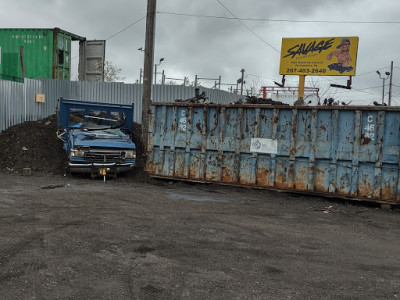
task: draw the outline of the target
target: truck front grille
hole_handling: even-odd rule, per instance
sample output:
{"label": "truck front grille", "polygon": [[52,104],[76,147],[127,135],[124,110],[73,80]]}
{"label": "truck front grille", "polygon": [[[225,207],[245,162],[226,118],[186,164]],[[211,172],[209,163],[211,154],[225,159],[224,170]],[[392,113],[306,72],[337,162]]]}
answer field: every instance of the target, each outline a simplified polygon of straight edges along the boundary
{"label": "truck front grille", "polygon": [[85,153],[85,161],[92,162],[100,162],[98,163],[105,162],[109,163],[114,162],[120,162],[123,158],[124,156],[123,151],[117,150],[91,150]]}

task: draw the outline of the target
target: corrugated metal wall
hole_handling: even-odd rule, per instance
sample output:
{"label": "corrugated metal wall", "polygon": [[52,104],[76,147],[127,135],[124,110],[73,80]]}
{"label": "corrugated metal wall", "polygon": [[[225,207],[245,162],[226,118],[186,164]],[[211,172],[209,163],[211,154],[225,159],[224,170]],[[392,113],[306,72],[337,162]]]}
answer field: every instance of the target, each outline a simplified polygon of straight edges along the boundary
{"label": "corrugated metal wall", "polygon": [[[142,94],[143,86],[140,84],[133,84],[115,83],[70,81],[47,79],[34,80],[26,78],[24,83],[18,83],[4,80],[0,80],[0,132],[11,126],[18,124],[25,121],[35,121],[46,117],[55,113],[57,104],[57,100],[61,97],[69,99],[126,104],[134,103],[135,107],[134,121],[140,123],[142,111]],[[153,102],[173,102],[177,99],[187,99],[194,96],[194,88],[190,87],[171,85],[157,85],[153,87]],[[205,91],[206,95],[212,103],[225,104],[234,102],[243,97],[242,96],[219,90],[204,88],[200,88],[200,92]],[[45,103],[35,103],[35,94],[40,93],[45,95]]]}
{"label": "corrugated metal wall", "polygon": [[0,131],[1,131],[11,126],[27,121],[37,120],[45,117],[49,115],[45,109],[43,109],[43,104],[35,103],[35,94],[41,92],[42,83],[39,81],[26,79],[25,83],[20,83],[4,80],[0,80]]}

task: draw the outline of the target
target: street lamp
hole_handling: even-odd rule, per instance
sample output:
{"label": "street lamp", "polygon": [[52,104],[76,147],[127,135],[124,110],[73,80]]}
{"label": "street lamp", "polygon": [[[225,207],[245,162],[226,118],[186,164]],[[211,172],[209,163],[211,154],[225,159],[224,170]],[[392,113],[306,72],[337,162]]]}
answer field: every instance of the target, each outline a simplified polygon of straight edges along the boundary
{"label": "street lamp", "polygon": [[164,62],[164,58],[162,58],[160,59],[158,64],[155,64],[154,80],[154,84],[156,84],[157,72],[157,66],[158,66],[160,65],[163,60]]}
{"label": "street lamp", "polygon": [[378,71],[376,71],[379,76],[379,78],[383,80],[382,96],[382,104],[384,104],[384,94],[385,84],[385,80],[389,78],[390,76],[390,72],[385,72],[386,78],[381,76],[381,73]]}
{"label": "street lamp", "polygon": [[[141,70],[140,68],[140,76],[139,83],[142,84],[143,72],[142,68]],[[142,52],[144,52],[146,51],[142,48],[144,47],[139,47],[141,48],[136,49]]]}

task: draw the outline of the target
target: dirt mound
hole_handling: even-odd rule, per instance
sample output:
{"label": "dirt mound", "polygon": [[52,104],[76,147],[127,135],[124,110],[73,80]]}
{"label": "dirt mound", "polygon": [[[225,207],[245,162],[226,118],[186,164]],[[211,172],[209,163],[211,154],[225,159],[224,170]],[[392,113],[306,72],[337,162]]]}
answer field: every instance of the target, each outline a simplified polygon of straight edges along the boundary
{"label": "dirt mound", "polygon": [[56,115],[53,115],[45,119],[38,121],[31,121],[16,125],[0,133],[0,159],[1,163],[0,167],[2,171],[8,171],[14,173],[22,173],[23,168],[31,168],[32,172],[39,173],[64,174],[67,163],[67,156],[62,147],[62,142],[56,137],[57,125]]}
{"label": "dirt mound", "polygon": [[[57,120],[56,114],[42,120],[25,122],[11,127],[0,133],[0,171],[21,174],[24,168],[30,168],[34,175],[46,174],[61,175],[65,174],[68,160],[67,155],[62,146],[62,142],[56,137],[57,125]],[[145,157],[142,153],[141,132],[141,124],[134,123],[134,132],[139,133],[134,136],[133,140],[137,146],[137,165],[132,172],[123,176],[123,178],[144,181],[150,181],[149,176],[144,172],[145,162]]]}

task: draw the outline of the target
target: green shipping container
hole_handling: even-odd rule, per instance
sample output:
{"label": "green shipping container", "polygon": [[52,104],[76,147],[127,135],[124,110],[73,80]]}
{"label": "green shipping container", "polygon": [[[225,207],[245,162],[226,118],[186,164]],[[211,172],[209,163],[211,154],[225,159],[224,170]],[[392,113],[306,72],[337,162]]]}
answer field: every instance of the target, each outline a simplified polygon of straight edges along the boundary
{"label": "green shipping container", "polygon": [[70,80],[71,60],[71,41],[85,41],[86,39],[58,28],[48,29],[30,29],[6,28],[0,30],[0,79],[16,81],[23,81],[22,57],[26,78],[48,78]]}

